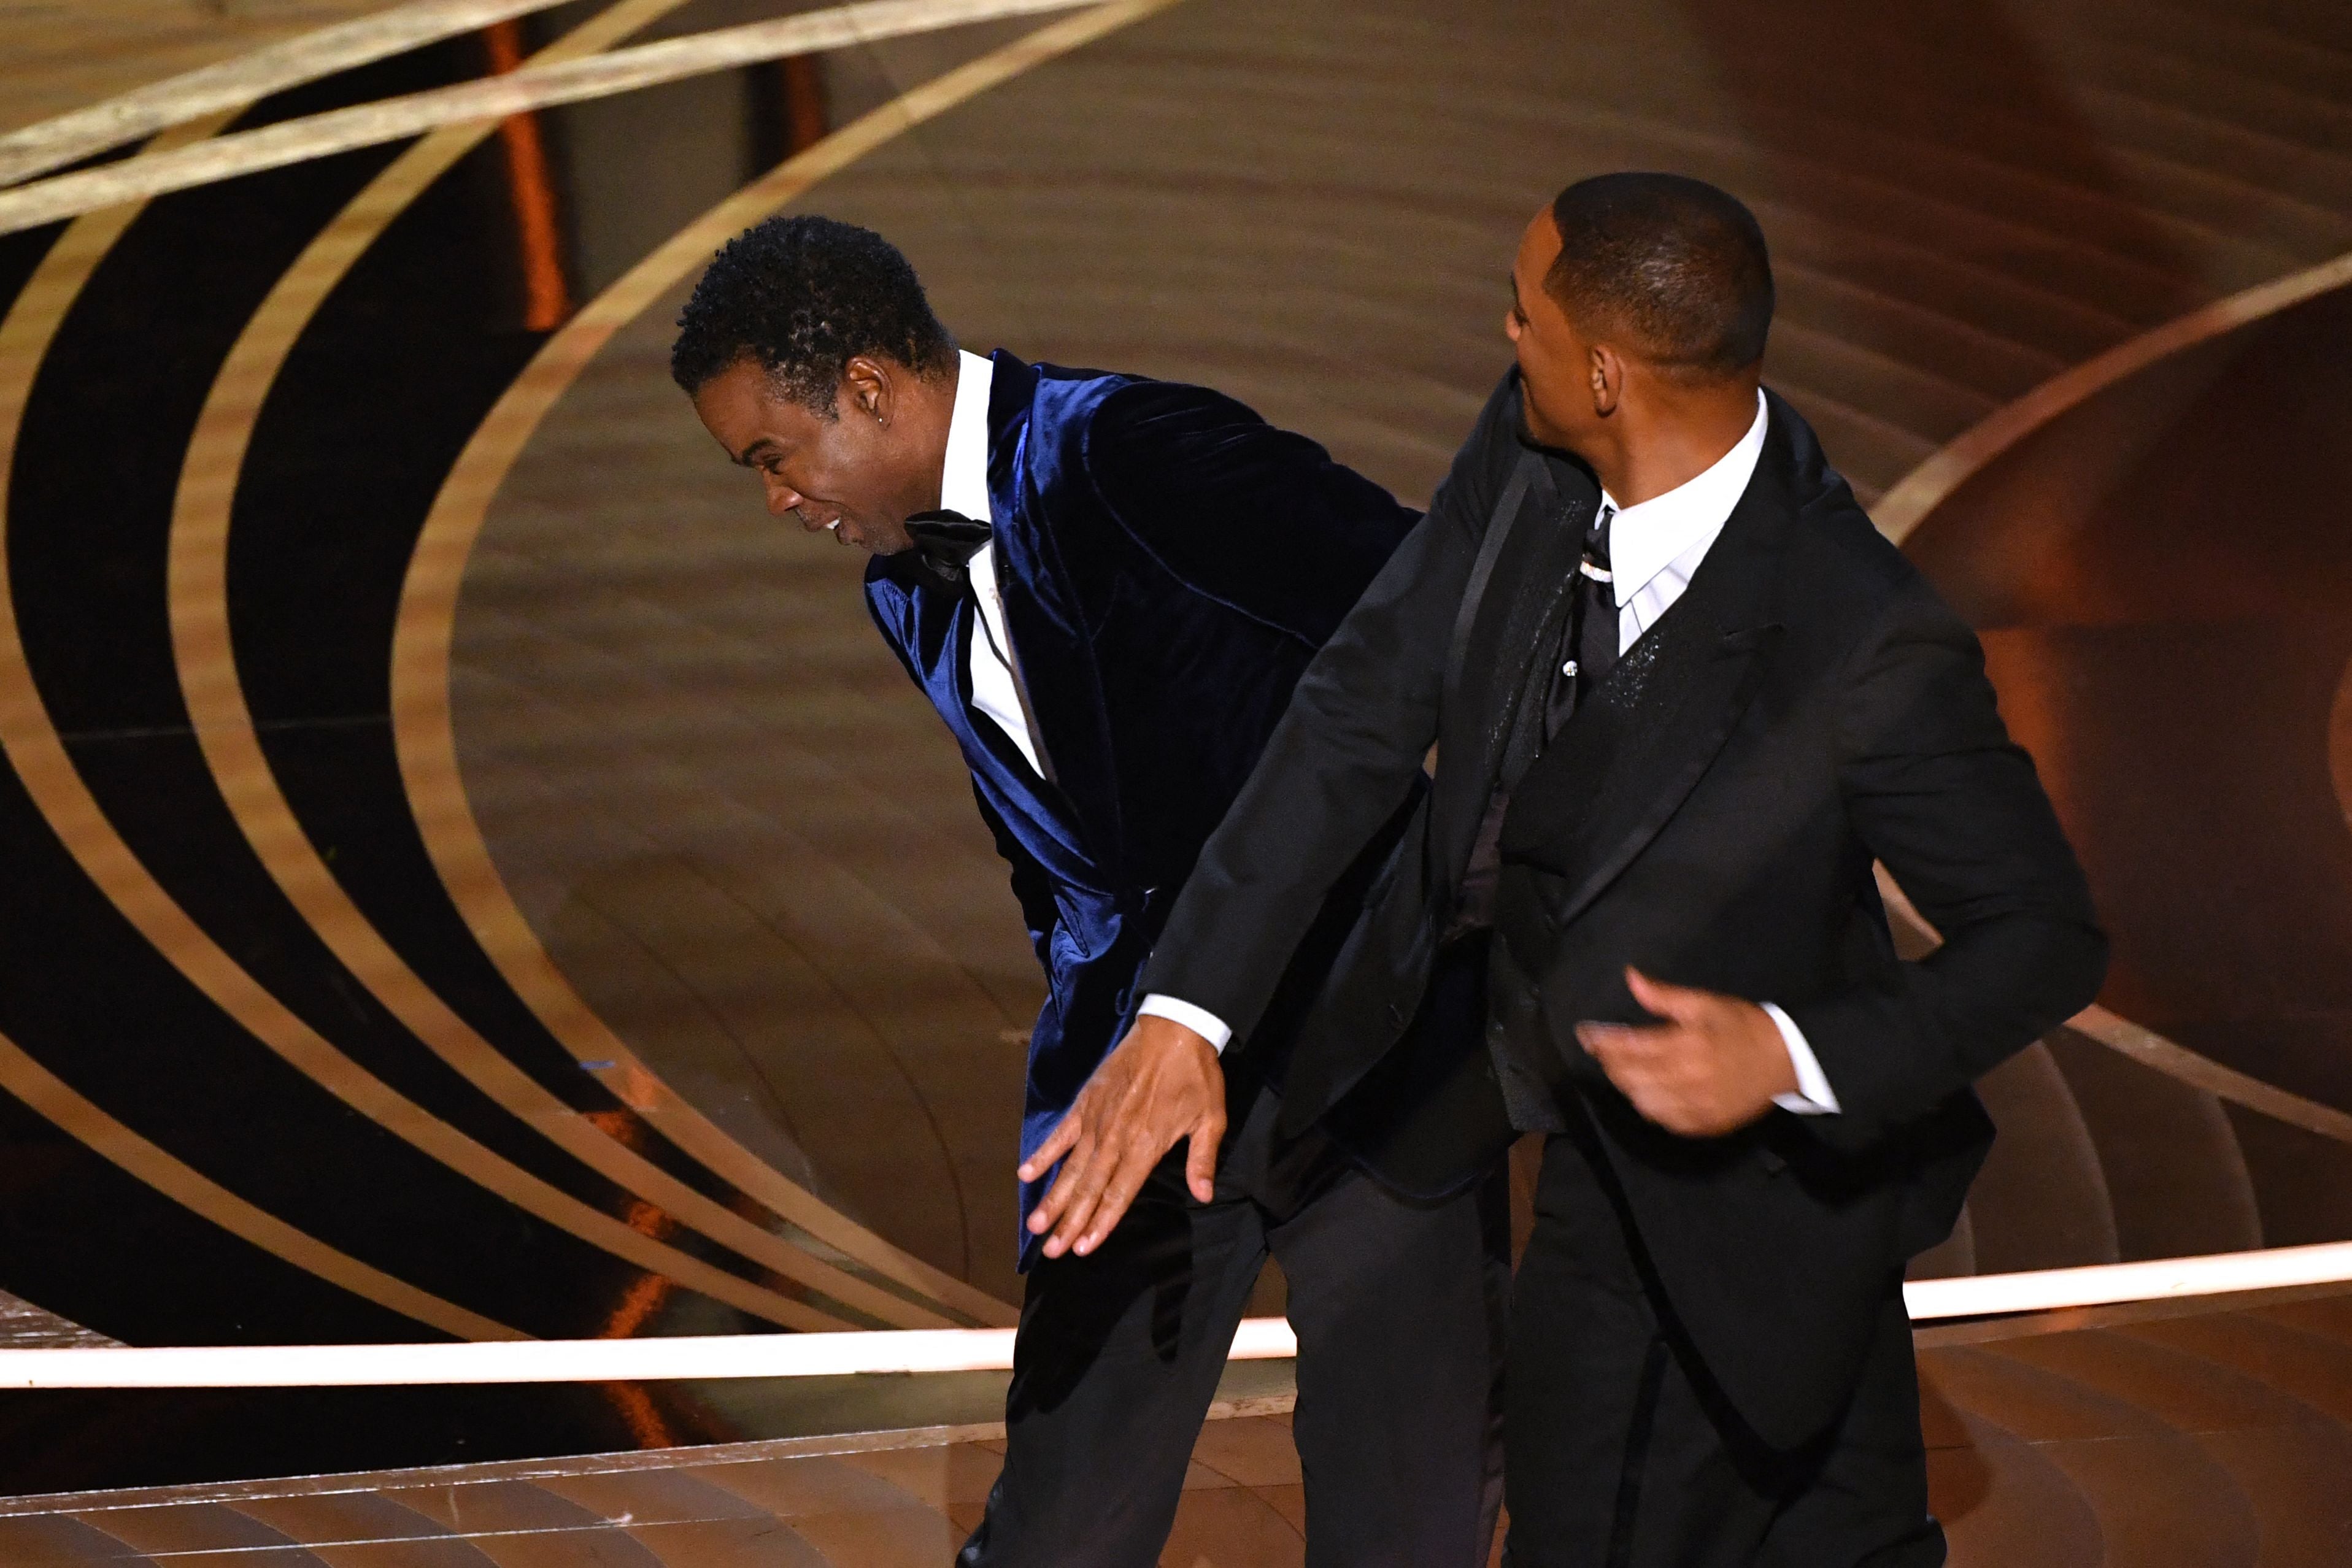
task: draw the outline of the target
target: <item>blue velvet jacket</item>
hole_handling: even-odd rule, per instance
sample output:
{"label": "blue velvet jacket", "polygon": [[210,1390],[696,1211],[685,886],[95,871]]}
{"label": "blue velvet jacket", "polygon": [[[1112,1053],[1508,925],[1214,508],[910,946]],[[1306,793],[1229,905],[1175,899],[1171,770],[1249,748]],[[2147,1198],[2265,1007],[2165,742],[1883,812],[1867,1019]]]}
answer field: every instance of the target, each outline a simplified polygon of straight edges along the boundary
{"label": "blue velvet jacket", "polygon": [[[967,651],[978,614],[969,593],[947,594],[917,573],[912,555],[875,559],[865,583],[874,621],[961,746],[1049,986],[1030,1040],[1022,1156],[1040,1144],[1135,1015],[1138,974],[1202,846],[1247,778],[1297,678],[1418,517],[1305,437],[1276,429],[1235,401],[1199,387],[1024,362],[997,352],[989,412],[989,493],[1006,623],[1053,780],[1040,779],[1003,731],[972,706]],[[1024,1218],[1044,1189],[1039,1182],[1021,1193]],[[1022,1232],[1024,1268],[1036,1244]]]}

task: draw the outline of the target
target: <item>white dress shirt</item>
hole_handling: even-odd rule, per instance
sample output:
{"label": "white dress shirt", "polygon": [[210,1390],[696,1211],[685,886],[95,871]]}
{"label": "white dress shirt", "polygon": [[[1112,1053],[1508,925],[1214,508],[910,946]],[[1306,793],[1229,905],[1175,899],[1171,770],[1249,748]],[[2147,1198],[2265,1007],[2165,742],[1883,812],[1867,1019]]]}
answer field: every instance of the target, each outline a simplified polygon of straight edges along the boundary
{"label": "white dress shirt", "polygon": [[[992,542],[981,548],[966,565],[981,622],[969,642],[967,674],[974,706],[1007,734],[1033,769],[1043,779],[1042,751],[1027,716],[1016,677]],[[948,435],[940,498],[941,507],[978,520],[992,522],[988,480],[988,414],[993,371],[992,361],[960,350],[958,381]]]}
{"label": "white dress shirt", "polygon": [[[1629,648],[1679,600],[1751,480],[1764,444],[1769,418],[1759,390],[1756,418],[1742,439],[1710,468],[1672,490],[1630,507],[1621,507],[1603,491],[1601,505],[1615,512],[1608,531],[1612,586],[1618,602],[1620,653]],[[1835,1113],[1839,1104],[1814,1052],[1793,1020],[1777,1005],[1763,1003],[1786,1044],[1800,1088],[1797,1092],[1776,1097],[1776,1104],[1800,1114]],[[1165,1017],[1202,1035],[1220,1053],[1230,1041],[1231,1029],[1212,1013],[1177,998],[1153,993],[1140,1006],[1141,1014]]]}

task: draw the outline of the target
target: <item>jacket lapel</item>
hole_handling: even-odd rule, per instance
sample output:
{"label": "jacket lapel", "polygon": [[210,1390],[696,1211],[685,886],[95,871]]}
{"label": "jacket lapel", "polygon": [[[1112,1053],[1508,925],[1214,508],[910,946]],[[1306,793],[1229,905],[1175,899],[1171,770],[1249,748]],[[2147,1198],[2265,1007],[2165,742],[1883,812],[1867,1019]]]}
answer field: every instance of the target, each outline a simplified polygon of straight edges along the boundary
{"label": "jacket lapel", "polygon": [[1064,803],[1100,878],[1117,873],[1121,819],[1108,718],[1088,630],[1061,570],[1047,497],[1030,476],[1060,460],[1064,431],[1054,427],[1059,404],[1042,397],[1038,369],[1002,350],[994,354],[989,415],[989,489],[998,577],[1013,659],[1055,778],[1045,794]]}
{"label": "jacket lapel", "polygon": [[1561,927],[1576,918],[1652,843],[1711,766],[1755,695],[1782,629],[1772,618],[1775,585],[1796,506],[1789,480],[1794,460],[1786,423],[1776,408],[1755,476],[1680,601],[1613,666],[1609,677],[1521,780],[1501,840],[1504,860],[1531,864],[1566,881],[1569,892],[1551,912]]}
{"label": "jacket lapel", "polygon": [[1508,529],[1483,581],[1474,578],[1450,661],[1438,749],[1445,810],[1439,818],[1439,864],[1446,870],[1445,887],[1457,886],[1473,849],[1473,840],[1497,782],[1531,663],[1541,658],[1539,632],[1568,585],[1575,548],[1598,501],[1598,490],[1589,477],[1532,447],[1523,447],[1518,465],[1487,528]]}

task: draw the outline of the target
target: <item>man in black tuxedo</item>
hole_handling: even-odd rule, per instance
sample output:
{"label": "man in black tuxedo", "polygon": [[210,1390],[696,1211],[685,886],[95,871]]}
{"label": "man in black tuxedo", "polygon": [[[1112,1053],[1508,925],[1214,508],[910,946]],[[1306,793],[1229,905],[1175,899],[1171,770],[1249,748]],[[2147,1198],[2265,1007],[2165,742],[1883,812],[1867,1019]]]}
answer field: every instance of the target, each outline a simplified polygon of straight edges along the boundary
{"label": "man in black tuxedo", "polygon": [[[1513,271],[1516,368],[1494,394],[1430,512],[1308,670],[1251,781],[1204,850],[1142,981],[1244,1031],[1329,882],[1413,788],[1434,742],[1435,784],[1373,891],[1289,1065],[1283,1125],[1330,1124],[1397,1187],[1435,1194],[1479,1172],[1521,1130],[1547,1135],[1532,1236],[1514,1289],[1507,1423],[1510,1562],[1522,1564],[1925,1568],[1945,1555],[1928,1505],[1903,1268],[1949,1230],[1992,1134],[1970,1082],[2093,998],[2105,963],[2085,885],[2028,758],[2006,736],[1974,636],[1872,525],[1795,412],[1759,385],[1773,288],[1761,230],[1737,200],[1696,180],[1625,173],[1572,184],[1528,226]],[[1032,1226],[1081,1246],[1108,1232],[1213,1060],[1171,1019],[1141,1019],[1039,1154],[1072,1155]],[[1897,961],[1873,880],[1881,861],[1946,938],[1926,962]]]}

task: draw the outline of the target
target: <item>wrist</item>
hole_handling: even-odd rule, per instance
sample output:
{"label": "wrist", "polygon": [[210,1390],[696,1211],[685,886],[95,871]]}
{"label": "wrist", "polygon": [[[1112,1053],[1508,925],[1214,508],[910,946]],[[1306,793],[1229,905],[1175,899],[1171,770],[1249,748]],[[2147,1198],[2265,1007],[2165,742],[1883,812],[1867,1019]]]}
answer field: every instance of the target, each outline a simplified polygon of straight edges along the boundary
{"label": "wrist", "polygon": [[1802,1092],[1802,1085],[1784,1036],[1769,1012],[1759,1005],[1747,1002],[1748,1025],[1769,1094],[1775,1097]]}
{"label": "wrist", "polygon": [[1195,1029],[1161,1015],[1147,1014],[1138,1018],[1132,1030],[1132,1037],[1139,1043],[1155,1051],[1174,1051],[1187,1054],[1204,1052],[1213,1059],[1218,1054],[1213,1045]]}

